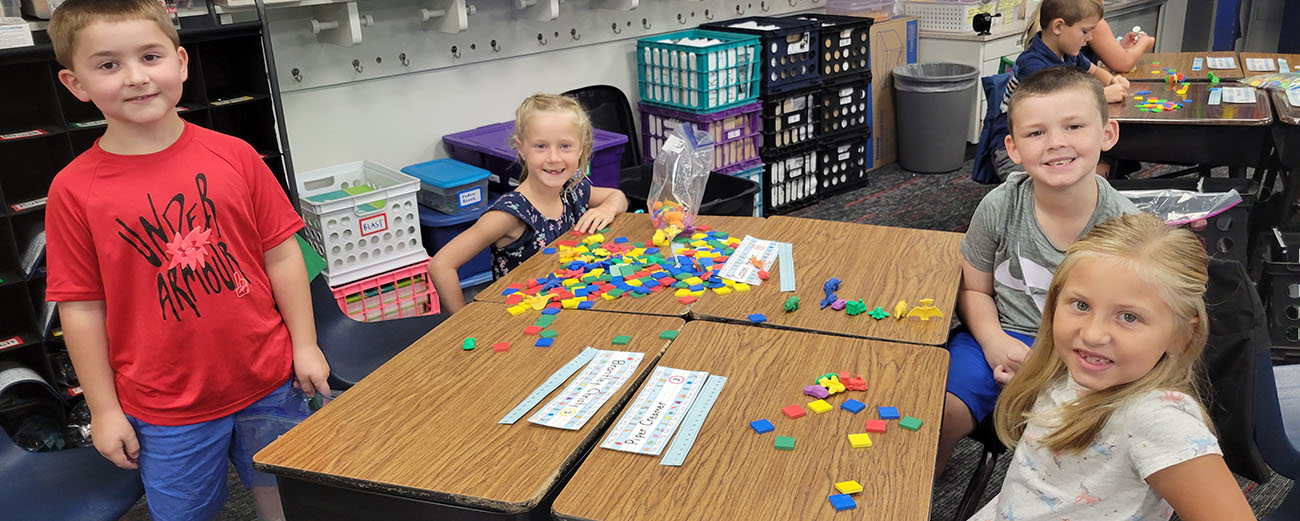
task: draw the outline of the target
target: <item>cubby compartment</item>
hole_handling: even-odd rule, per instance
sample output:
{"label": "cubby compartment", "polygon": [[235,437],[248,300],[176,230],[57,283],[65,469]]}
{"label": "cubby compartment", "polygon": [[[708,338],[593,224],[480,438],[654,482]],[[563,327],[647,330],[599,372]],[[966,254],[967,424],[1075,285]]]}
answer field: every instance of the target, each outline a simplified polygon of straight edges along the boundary
{"label": "cubby compartment", "polygon": [[[41,336],[36,329],[26,282],[0,286],[0,353],[33,344],[39,344]],[[40,348],[35,351],[40,352]]]}
{"label": "cubby compartment", "polygon": [[58,82],[57,71],[62,68],[56,65],[52,70],[54,89],[62,112],[62,116],[68,130],[90,128],[103,128],[106,123],[105,116],[91,101],[83,102],[74,96],[68,89]]}
{"label": "cubby compartment", "polygon": [[69,143],[65,136],[60,135],[43,138],[29,139],[7,143],[0,142],[0,164],[4,167],[0,172],[0,188],[3,192],[6,205],[3,211],[13,214],[31,210],[38,206],[43,206],[43,199],[48,192],[48,188],[55,174],[65,165],[73,159],[73,152]]}
{"label": "cubby compartment", "polygon": [[266,156],[277,153],[279,149],[274,117],[270,98],[264,98],[256,101],[215,107],[208,109],[211,117],[211,129],[240,138],[247,142],[258,152]]}
{"label": "cubby compartment", "polygon": [[46,241],[44,232],[45,224],[45,213],[43,208],[10,218],[17,251],[20,270],[29,279],[39,272],[43,274],[44,254]]}
{"label": "cubby compartment", "polygon": [[95,141],[102,137],[106,130],[106,126],[94,126],[96,127],[78,128],[74,128],[68,132],[68,138],[71,145],[71,149],[74,155],[78,155],[90,149],[94,145]]}
{"label": "cubby compartment", "polygon": [[43,61],[0,64],[0,115],[0,142],[25,140],[62,131],[62,116],[55,95],[55,86],[49,64]]}
{"label": "cubby compartment", "polygon": [[178,113],[182,119],[199,126],[211,129],[212,123],[209,110],[205,107],[200,107],[178,106]]}
{"label": "cubby compartment", "polygon": [[261,39],[255,36],[196,44],[199,66],[205,86],[206,102],[212,106],[239,103],[247,98],[254,99],[269,95],[269,84],[267,80]]}
{"label": "cubby compartment", "polygon": [[0,286],[10,285],[24,280],[19,260],[19,251],[12,228],[12,217],[0,217]]}

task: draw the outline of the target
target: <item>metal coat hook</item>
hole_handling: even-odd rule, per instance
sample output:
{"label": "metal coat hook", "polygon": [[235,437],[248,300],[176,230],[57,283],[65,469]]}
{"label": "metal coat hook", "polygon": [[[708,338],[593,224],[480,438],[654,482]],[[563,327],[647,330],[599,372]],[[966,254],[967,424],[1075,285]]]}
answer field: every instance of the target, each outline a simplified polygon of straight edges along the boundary
{"label": "metal coat hook", "polygon": [[[744,9],[741,5],[737,4],[735,8],[737,15],[744,15],[745,10]],[[792,7],[794,4],[794,0],[790,0]]]}
{"label": "metal coat hook", "polygon": [[539,33],[537,37],[538,44],[544,46],[548,43],[544,35],[545,34]]}
{"label": "metal coat hook", "polygon": [[618,23],[614,22],[615,23],[611,23],[611,30],[612,30],[614,34],[621,34],[621,29]]}
{"label": "metal coat hook", "polygon": [[711,13],[709,9],[705,9],[704,12],[704,17],[708,20],[713,20],[714,18],[713,14]]}
{"label": "metal coat hook", "polygon": [[399,62],[405,67],[410,65],[407,55],[404,53],[400,53],[398,57],[399,58]]}
{"label": "metal coat hook", "polygon": [[652,25],[652,24],[648,22],[648,19],[644,18],[641,21],[642,24],[644,29],[651,29]]}
{"label": "metal coat hook", "polygon": [[302,76],[301,72],[299,68],[294,68],[291,70],[291,74],[295,81],[300,82],[302,81]]}
{"label": "metal coat hook", "polygon": [[684,15],[678,12],[677,16],[677,20],[681,25],[685,25],[686,23]]}
{"label": "metal coat hook", "polygon": [[765,0],[761,2],[760,3],[760,7],[762,11],[766,12],[770,11],[771,7],[767,2],[766,0]]}
{"label": "metal coat hook", "polygon": [[792,7],[796,7],[798,3],[798,0],[787,0],[787,3]]}
{"label": "metal coat hook", "polygon": [[570,33],[571,38],[576,41],[580,40],[581,39],[581,35],[577,32],[576,28],[571,28]]}
{"label": "metal coat hook", "polygon": [[453,45],[450,49],[452,56],[457,59],[461,58],[461,53],[458,47],[458,46]]}
{"label": "metal coat hook", "polygon": [[495,40],[491,40],[490,45],[493,51],[498,53],[501,49],[500,45],[498,44],[497,40],[493,39]]}
{"label": "metal coat hook", "polygon": [[352,65],[357,73],[362,73],[363,71],[363,67],[359,59],[355,59],[352,61]]}

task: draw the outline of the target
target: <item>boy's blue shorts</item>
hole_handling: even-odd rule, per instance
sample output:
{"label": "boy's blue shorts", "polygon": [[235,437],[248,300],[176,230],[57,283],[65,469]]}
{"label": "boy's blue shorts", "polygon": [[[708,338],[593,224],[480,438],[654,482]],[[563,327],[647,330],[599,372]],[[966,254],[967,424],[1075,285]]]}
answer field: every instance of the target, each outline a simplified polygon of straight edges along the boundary
{"label": "boy's blue shorts", "polygon": [[246,487],[275,486],[275,476],[253,470],[252,456],[310,414],[305,395],[291,385],[291,380],[244,409],[228,416],[197,424],[177,426],[159,426],[146,423],[128,415],[140,444],[139,465],[151,513],[155,521],[210,519],[220,512],[227,499],[227,461],[232,462]]}
{"label": "boy's blue shorts", "polygon": [[[992,369],[989,365],[979,344],[969,332],[963,330],[953,335],[947,346],[950,356],[950,361],[946,391],[958,397],[969,409],[976,423],[980,422],[992,412],[1002,387],[994,378]],[[1005,330],[1011,336],[1032,347],[1034,336]]]}

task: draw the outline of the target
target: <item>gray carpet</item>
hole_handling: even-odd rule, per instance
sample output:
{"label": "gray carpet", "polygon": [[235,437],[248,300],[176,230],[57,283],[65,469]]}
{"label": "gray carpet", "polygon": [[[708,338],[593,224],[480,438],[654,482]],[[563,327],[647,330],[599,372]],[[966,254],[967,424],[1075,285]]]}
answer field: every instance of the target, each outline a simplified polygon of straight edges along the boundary
{"label": "gray carpet", "polygon": [[[793,212],[794,216],[882,225],[964,232],[979,201],[993,186],[973,183],[969,178],[970,164],[969,160],[963,169],[950,174],[920,175],[904,171],[893,163],[870,173],[870,186],[833,196],[812,206]],[[931,519],[935,521],[951,521],[978,460],[980,445],[968,438],[957,447],[946,469],[936,481],[932,498]],[[1258,516],[1270,512],[1281,502],[1292,486],[1291,481],[1277,475],[1266,484],[1253,487],[1246,496]],[[250,494],[240,485],[232,469],[230,476],[230,500],[217,519],[223,521],[252,521],[257,519]],[[997,493],[1011,457],[1005,454],[1000,460],[981,502],[985,502]],[[143,499],[121,521],[140,521],[149,519],[145,503]],[[1156,165],[1131,177],[1146,177],[1168,169]]]}

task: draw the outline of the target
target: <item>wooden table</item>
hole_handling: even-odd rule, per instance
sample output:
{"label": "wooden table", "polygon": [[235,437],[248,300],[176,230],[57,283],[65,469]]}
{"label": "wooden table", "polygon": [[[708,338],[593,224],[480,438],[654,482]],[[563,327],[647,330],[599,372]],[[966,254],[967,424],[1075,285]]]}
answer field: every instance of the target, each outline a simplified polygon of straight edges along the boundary
{"label": "wooden table", "polygon": [[[793,246],[796,286],[795,293],[779,292],[779,270],[774,269],[772,278],[751,291],[720,296],[707,292],[691,310],[693,315],[706,319],[749,322],[747,317],[754,312],[766,315],[766,326],[941,346],[946,341],[960,279],[961,259],[959,248],[962,235],[957,233],[867,225],[779,216],[770,218],[755,236],[762,239],[791,242]],[[818,308],[824,296],[823,284],[833,276],[842,280],[837,295],[847,300],[863,298],[869,311],[879,305],[891,314],[898,300],[906,300],[910,308],[922,298],[933,298],[945,318],[922,321],[916,318],[899,321],[892,318],[877,321],[866,314],[851,317],[844,312]],[[785,313],[783,304],[791,294],[801,298],[799,311]]]}
{"label": "wooden table", "polygon": [[[667,367],[708,371],[728,378],[682,467],[660,466],[659,458],[596,448],[555,500],[552,511],[561,520],[802,520],[862,519],[921,520],[928,518],[948,356],[945,350],[931,347],[702,321],[688,323],[659,363]],[[823,373],[838,371],[863,375],[871,390],[838,394],[826,399],[837,409],[792,420],[781,414],[781,407],[813,401],[801,391]],[[925,423],[917,433],[903,430],[892,420],[883,434],[871,434],[872,448],[851,449],[846,434],[864,432],[865,419],[877,419],[876,406],[897,406],[901,414],[922,419]],[[858,509],[837,514],[826,500],[836,481],[857,480],[866,490],[853,496]],[[775,435],[796,437],[795,451],[778,451],[773,447]],[[848,397],[865,403],[868,409],[854,415],[837,407]],[[749,427],[749,422],[764,418],[774,423],[776,431],[759,435]]]}
{"label": "wooden table", "polygon": [[[1272,53],[1250,52],[1242,52],[1238,54],[1240,61],[1239,66],[1246,77],[1264,74],[1271,74],[1279,72],[1300,72],[1300,54]],[[1257,59],[1265,59],[1273,61],[1274,71],[1252,71],[1247,68],[1245,62],[1246,58]],[[1286,62],[1290,69],[1285,71],[1279,70],[1279,65],[1276,61],[1280,58]]]}
{"label": "wooden table", "polygon": [[[559,334],[552,348],[533,347],[536,339],[521,332],[540,315],[531,312],[513,318],[499,304],[472,303],[254,457],[257,469],[276,474],[288,520],[354,519],[549,519],[547,505],[557,486],[584,455],[668,343],[658,338],[663,329],[681,329],[681,319],[571,310],[561,312],[552,326]],[[581,430],[569,431],[530,424],[526,417],[511,426],[496,423],[537,386],[586,347],[647,353],[636,374]],[[629,346],[611,346],[611,339],[619,333],[633,337]],[[476,337],[479,346],[473,351],[462,350],[463,338]],[[507,352],[493,353],[493,342],[511,342]]]}
{"label": "wooden table", "polygon": [[[1180,96],[1166,85],[1152,83],[1136,84],[1137,88],[1124,102],[1109,104],[1109,116],[1120,123],[1119,141],[1108,153],[1114,158],[1176,164],[1198,164],[1202,166],[1259,167],[1268,160],[1268,129],[1272,121],[1272,111],[1265,91],[1257,90],[1255,103],[1245,104],[1225,103],[1215,106],[1208,105],[1210,84],[1193,81],[1184,96]],[[1156,113],[1139,111],[1133,98],[1143,89],[1153,92],[1141,95],[1171,100],[1193,99],[1179,110]]]}
{"label": "wooden table", "polygon": [[[1223,80],[1233,80],[1243,78],[1241,62],[1234,51],[1219,52],[1146,53],[1141,57],[1136,67],[1131,71],[1121,75],[1131,81],[1147,82],[1152,81],[1165,82],[1169,74],[1164,69],[1172,68],[1179,72],[1183,73],[1186,80],[1196,82],[1209,81],[1208,72]],[[1198,57],[1205,59],[1212,57],[1234,57],[1236,67],[1229,69],[1210,69],[1207,62],[1203,60],[1202,68],[1198,71],[1192,70],[1193,62]]]}
{"label": "wooden table", "polygon": [[[681,304],[673,295],[673,291],[661,292],[641,298],[626,297],[613,300],[598,299],[594,304],[594,310],[654,315],[684,317],[691,307]],[[503,311],[506,297],[500,293],[509,285],[523,283],[530,279],[543,277],[559,268],[558,256],[538,253],[482,291],[475,297],[476,301],[498,303]],[[605,238],[626,237],[635,242],[650,241],[654,231],[649,215],[626,213],[616,218]],[[761,218],[724,216],[700,216],[700,223],[741,238],[747,234],[755,234],[763,225],[765,220]],[[581,237],[567,233],[561,240],[573,240]]]}

